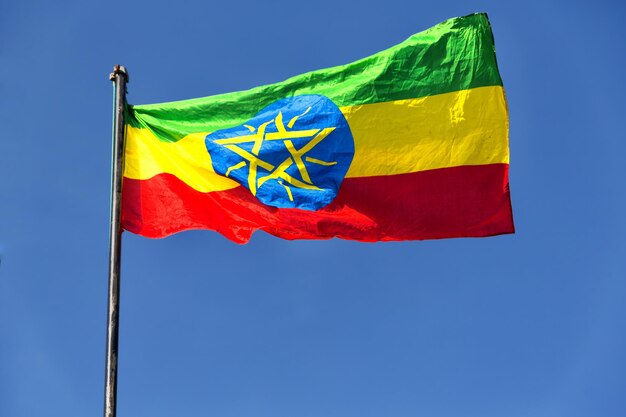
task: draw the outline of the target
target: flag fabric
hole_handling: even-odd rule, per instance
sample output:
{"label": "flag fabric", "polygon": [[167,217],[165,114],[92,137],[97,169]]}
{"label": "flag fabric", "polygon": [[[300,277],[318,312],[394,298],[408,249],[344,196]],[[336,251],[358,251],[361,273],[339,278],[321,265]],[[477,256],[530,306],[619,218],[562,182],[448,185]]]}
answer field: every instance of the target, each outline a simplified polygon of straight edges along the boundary
{"label": "flag fabric", "polygon": [[279,83],[244,91],[163,104],[127,106],[122,221],[123,229],[143,236],[158,238],[189,229],[212,229],[239,243],[247,242],[256,229],[287,239],[323,239],[335,237],[363,241],[412,240],[488,236],[514,232],[509,191],[508,109],[496,61],[492,31],[486,14],[475,14],[445,21],[389,49],[350,64],[303,74]]}

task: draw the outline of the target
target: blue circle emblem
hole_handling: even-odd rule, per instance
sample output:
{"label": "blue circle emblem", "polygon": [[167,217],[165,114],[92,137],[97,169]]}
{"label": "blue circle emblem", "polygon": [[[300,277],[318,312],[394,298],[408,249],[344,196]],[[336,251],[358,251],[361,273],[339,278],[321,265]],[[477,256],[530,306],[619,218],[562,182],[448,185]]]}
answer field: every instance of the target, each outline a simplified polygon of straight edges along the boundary
{"label": "blue circle emblem", "polygon": [[317,210],[329,204],[335,198],[352,161],[354,153],[354,142],[348,123],[338,107],[327,97],[320,95],[302,95],[279,100],[266,107],[242,125],[214,132],[206,136],[205,142],[215,171],[234,180],[251,191],[265,205],[282,208],[298,208],[308,210]]}

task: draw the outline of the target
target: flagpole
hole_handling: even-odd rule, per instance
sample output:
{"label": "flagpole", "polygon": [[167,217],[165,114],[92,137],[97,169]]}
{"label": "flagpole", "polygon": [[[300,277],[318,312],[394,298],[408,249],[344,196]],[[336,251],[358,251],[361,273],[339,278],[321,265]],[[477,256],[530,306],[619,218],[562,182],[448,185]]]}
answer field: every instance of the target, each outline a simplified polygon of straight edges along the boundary
{"label": "flagpole", "polygon": [[122,65],[116,65],[109,78],[114,84],[115,95],[114,102],[114,120],[112,166],[111,202],[110,223],[109,283],[106,361],[104,417],[116,417],[117,391],[118,345],[119,321],[119,300],[121,245],[121,204],[122,180],[124,161],[124,139],[125,125],[124,121],[125,109],[126,84],[128,80],[128,73]]}

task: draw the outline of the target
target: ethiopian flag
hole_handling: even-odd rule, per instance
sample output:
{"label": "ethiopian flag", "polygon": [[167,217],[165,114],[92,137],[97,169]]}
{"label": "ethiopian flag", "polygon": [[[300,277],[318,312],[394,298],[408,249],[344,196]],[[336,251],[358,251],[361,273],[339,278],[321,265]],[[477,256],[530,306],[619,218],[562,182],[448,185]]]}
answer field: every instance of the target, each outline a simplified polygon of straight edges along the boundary
{"label": "ethiopian flag", "polygon": [[487,14],[475,14],[445,21],[389,49],[350,64],[303,74],[279,83],[245,91],[171,103],[127,106],[122,223],[125,230],[155,239],[188,229],[211,229],[236,242],[245,243],[257,229],[285,239],[325,239],[333,237],[363,241],[409,240],[487,236],[514,232],[508,182],[508,116],[506,100],[496,61],[493,38]]}

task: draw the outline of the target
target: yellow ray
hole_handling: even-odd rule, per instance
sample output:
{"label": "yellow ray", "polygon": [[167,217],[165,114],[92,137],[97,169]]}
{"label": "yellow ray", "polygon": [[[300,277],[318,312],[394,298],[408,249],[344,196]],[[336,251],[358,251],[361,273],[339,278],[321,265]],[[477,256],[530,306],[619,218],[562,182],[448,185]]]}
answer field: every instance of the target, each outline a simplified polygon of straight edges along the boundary
{"label": "yellow ray", "polygon": [[312,107],[310,105],[306,110],[306,111],[301,114],[294,117],[288,122],[288,127],[291,128],[292,128],[298,118],[305,115],[310,111]]}
{"label": "yellow ray", "polygon": [[337,162],[336,161],[332,162],[328,162],[320,160],[315,158],[310,157],[306,156],[305,159],[308,163],[309,162],[320,165],[327,166],[332,166],[337,164]]}
{"label": "yellow ray", "polygon": [[233,171],[241,168],[246,166],[246,162],[245,161],[241,161],[241,162],[228,168],[225,174],[226,177],[228,177],[231,171]]}

